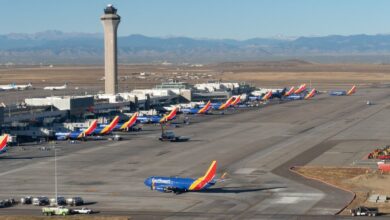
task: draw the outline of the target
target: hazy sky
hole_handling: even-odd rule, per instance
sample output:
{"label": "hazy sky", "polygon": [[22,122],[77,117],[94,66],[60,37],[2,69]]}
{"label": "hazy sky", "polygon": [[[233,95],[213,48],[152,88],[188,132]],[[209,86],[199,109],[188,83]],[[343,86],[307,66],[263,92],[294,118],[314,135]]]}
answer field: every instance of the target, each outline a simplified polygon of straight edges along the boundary
{"label": "hazy sky", "polygon": [[58,30],[66,32],[102,32],[102,26],[99,19],[103,12],[103,8],[109,3],[113,3],[122,19],[119,28],[119,35],[141,34],[149,36],[184,36],[200,38],[223,38],[244,39],[257,37],[290,36],[302,36],[340,34],[341,35],[390,33],[390,0],[384,0],[34,0],[0,0],[1,5],[0,20],[0,34],[13,33],[31,33],[49,30]]}

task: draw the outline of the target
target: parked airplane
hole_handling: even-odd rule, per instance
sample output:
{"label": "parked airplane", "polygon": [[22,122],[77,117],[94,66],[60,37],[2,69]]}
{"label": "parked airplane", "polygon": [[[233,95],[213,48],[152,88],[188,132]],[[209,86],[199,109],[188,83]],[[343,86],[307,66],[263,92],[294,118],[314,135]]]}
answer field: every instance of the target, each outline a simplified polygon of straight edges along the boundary
{"label": "parked airplane", "polygon": [[32,84],[30,83],[23,85],[15,85],[16,89],[19,90],[26,90],[32,88]]}
{"label": "parked airplane", "polygon": [[199,108],[183,108],[180,110],[182,113],[189,114],[206,114],[211,108],[211,101],[208,101],[203,107]]}
{"label": "parked airplane", "polygon": [[[113,130],[116,131],[128,131],[137,121],[137,120],[139,113],[137,112],[135,112],[130,118],[129,120],[123,123],[119,123],[115,126]],[[106,124],[100,124],[99,127],[105,127],[108,125]]]}
{"label": "parked airplane", "polygon": [[272,96],[272,90],[269,90],[261,99],[262,101],[266,101],[270,99]]}
{"label": "parked airplane", "polygon": [[155,124],[158,123],[163,123],[174,119],[176,116],[178,109],[178,107],[174,106],[171,111],[167,114],[163,116],[162,117],[158,115],[154,115],[138,116],[137,121],[144,124],[149,123]]}
{"label": "parked airplane", "polygon": [[206,189],[214,185],[218,181],[214,179],[216,174],[217,165],[217,161],[213,161],[204,176],[197,179],[187,178],[174,177],[152,176],[147,178],[143,183],[152,190],[156,190],[162,192],[172,192],[178,194],[184,192],[193,191],[197,191],[201,190]]}
{"label": "parked airplane", "polygon": [[355,93],[357,89],[355,84],[354,86],[353,84],[353,86],[347,93],[347,95],[351,95]]}
{"label": "parked airplane", "polygon": [[285,96],[289,96],[293,94],[295,89],[294,85],[293,87],[289,88],[291,89],[287,91],[284,95]]}
{"label": "parked airplane", "polygon": [[356,87],[354,84],[353,87],[349,90],[348,91],[342,90],[337,90],[331,91],[330,90],[329,95],[334,96],[340,96],[351,95],[355,93],[356,91]]}
{"label": "parked airplane", "polygon": [[315,96],[316,92],[316,90],[314,87],[305,97],[304,99],[307,100]]}
{"label": "parked airplane", "polygon": [[116,116],[111,122],[111,123],[103,127],[97,127],[92,133],[92,135],[106,135],[112,132],[117,125],[119,121],[119,116]]}
{"label": "parked airplane", "polygon": [[305,91],[306,91],[306,84],[301,84],[297,90],[295,90],[294,94],[299,94]]}
{"label": "parked airplane", "polygon": [[94,120],[88,128],[84,130],[81,130],[69,132],[56,132],[55,135],[58,141],[59,140],[66,140],[71,139],[73,140],[85,138],[87,136],[91,135],[93,131],[97,128],[97,120]]}
{"label": "parked airplane", "polygon": [[66,83],[62,86],[49,86],[42,88],[45,90],[53,90],[51,91],[58,90],[63,90],[67,88],[67,83]]}
{"label": "parked airplane", "polygon": [[6,134],[0,137],[0,154],[2,154],[6,152],[7,150],[8,135]]}
{"label": "parked airplane", "polygon": [[221,104],[219,103],[213,103],[211,104],[213,109],[220,110],[224,110],[226,109],[231,105],[235,98],[232,95],[232,97],[228,99],[225,103]]}
{"label": "parked airplane", "polygon": [[235,98],[233,102],[232,101],[231,106],[235,106],[239,104],[241,101],[241,95],[237,95],[239,96],[235,96]]}
{"label": "parked airplane", "polygon": [[159,122],[162,123],[164,123],[174,119],[176,116],[178,109],[178,107],[174,107],[169,114],[164,115],[160,120]]}
{"label": "parked airplane", "polygon": [[3,90],[9,91],[10,90],[16,90],[17,88],[17,87],[15,83],[10,83],[12,84],[4,85],[0,85],[0,89]]}

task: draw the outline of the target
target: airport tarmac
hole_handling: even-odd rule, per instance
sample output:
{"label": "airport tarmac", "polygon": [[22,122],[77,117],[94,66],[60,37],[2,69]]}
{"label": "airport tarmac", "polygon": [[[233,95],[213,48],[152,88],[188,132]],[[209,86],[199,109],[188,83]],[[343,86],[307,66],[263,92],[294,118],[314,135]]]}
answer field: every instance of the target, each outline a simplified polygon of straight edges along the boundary
{"label": "airport tarmac", "polygon": [[[190,126],[181,125],[173,130],[179,135],[191,136],[191,141],[183,143],[159,142],[157,138],[160,131],[158,126],[145,126],[146,131],[125,134],[125,140],[120,142],[96,141],[74,144],[59,142],[55,145],[57,149],[58,194],[66,197],[81,196],[90,203],[89,207],[101,211],[100,215],[126,215],[138,219],[180,219],[184,218],[255,219],[265,218],[291,219],[291,216],[307,216],[312,219],[319,215],[333,215],[339,211],[352,199],[353,195],[317,182],[307,180],[289,171],[292,166],[311,164],[336,165],[351,165],[365,154],[365,146],[377,142],[385,143],[388,139],[389,128],[390,94],[389,88],[369,88],[359,90],[355,95],[347,97],[331,97],[323,93],[310,100],[304,100],[266,106],[249,110],[230,110],[224,115],[209,115],[192,117]],[[42,195],[54,197],[54,151],[41,151],[37,145],[31,148],[25,146],[25,151],[18,148],[11,149],[7,155],[1,157],[0,176],[0,198],[17,197],[28,195]],[[200,192],[191,192],[177,195],[152,191],[143,184],[144,179],[153,175],[191,177],[195,178],[203,175],[213,159],[219,160],[218,175],[228,171],[228,179],[208,190]],[[40,214],[40,208],[31,206],[18,206],[1,210],[1,214]],[[366,105],[367,100],[372,101],[373,105]]]}

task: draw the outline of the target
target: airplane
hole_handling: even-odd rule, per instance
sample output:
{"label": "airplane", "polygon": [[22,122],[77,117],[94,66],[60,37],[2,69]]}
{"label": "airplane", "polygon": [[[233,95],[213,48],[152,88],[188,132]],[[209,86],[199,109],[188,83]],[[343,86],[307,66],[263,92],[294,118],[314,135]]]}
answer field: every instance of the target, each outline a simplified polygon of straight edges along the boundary
{"label": "airplane", "polygon": [[4,85],[0,85],[0,89],[3,90],[9,91],[10,90],[16,90],[17,88],[17,87],[15,83],[10,83],[12,84]]}
{"label": "airplane", "polygon": [[217,161],[213,160],[211,164],[204,176],[196,179],[188,178],[174,177],[152,176],[145,179],[144,184],[152,190],[156,190],[162,192],[172,192],[176,194],[192,191],[197,191],[201,190],[206,189],[214,185],[217,181],[215,178],[217,167]]}
{"label": "airplane", "polygon": [[185,114],[206,114],[211,108],[211,101],[208,101],[203,107],[199,108],[182,108],[180,111]]}
{"label": "airplane", "polygon": [[158,115],[153,115],[139,116],[137,117],[137,121],[144,124],[149,123],[155,124],[159,123],[163,123],[174,119],[176,116],[178,109],[178,107],[174,106],[171,111],[167,114],[162,117]]}
{"label": "airplane", "polygon": [[304,91],[306,91],[306,84],[301,84],[303,85],[300,85],[298,89],[294,91],[294,94],[299,94],[303,92]]}
{"label": "airplane", "polygon": [[234,100],[231,104],[231,106],[235,106],[239,104],[241,101],[241,96],[239,95],[237,96],[236,96]]}
{"label": "airplane", "polygon": [[293,87],[289,88],[291,89],[287,91],[284,95],[285,96],[289,96],[293,94],[295,89],[294,85]]}
{"label": "airplane", "polygon": [[355,93],[357,89],[355,84],[354,86],[353,84],[353,86],[347,93],[347,95],[351,95]]}
{"label": "airplane", "polygon": [[111,123],[103,127],[98,127],[90,134],[95,135],[105,135],[111,133],[117,125],[119,121],[119,116],[116,116],[111,122]]}
{"label": "airplane", "polygon": [[349,95],[347,96],[354,94],[356,91],[356,87],[354,84],[353,86],[349,91],[341,90],[337,90],[331,91],[330,90],[329,95],[334,96],[342,96]]}
{"label": "airplane", "polygon": [[262,101],[266,101],[270,99],[272,96],[272,90],[269,90],[261,99]]}
{"label": "airplane", "polygon": [[[129,120],[123,123],[119,123],[114,127],[113,131],[128,131],[137,121],[137,120],[139,113],[137,112],[135,112],[130,118]],[[99,127],[103,127],[107,126],[107,124],[100,124]]]}
{"label": "airplane", "polygon": [[176,116],[178,109],[178,107],[174,107],[169,114],[164,115],[160,120],[159,122],[162,123],[164,123],[174,119]]}
{"label": "airplane", "polygon": [[63,90],[67,88],[67,83],[66,83],[62,86],[49,86],[42,88],[45,90],[53,90],[51,91],[58,90]]}
{"label": "airplane", "polygon": [[315,96],[316,92],[316,89],[314,88],[303,98],[306,100],[307,100]]}
{"label": "airplane", "polygon": [[15,85],[16,89],[19,90],[26,90],[32,88],[32,84],[30,82],[29,84],[23,85]]}
{"label": "airplane", "polygon": [[88,128],[84,130],[80,130],[69,132],[56,132],[55,135],[58,141],[59,140],[69,140],[67,139],[75,140],[84,138],[87,136],[91,135],[93,131],[97,128],[97,120],[94,120]]}
{"label": "airplane", "polygon": [[7,150],[8,135],[6,134],[1,137],[0,138],[0,154],[2,154],[6,152]]}
{"label": "airplane", "polygon": [[221,104],[219,103],[213,103],[211,104],[213,109],[220,110],[224,110],[226,109],[231,105],[235,98],[232,95],[232,97],[228,99],[225,103]]}

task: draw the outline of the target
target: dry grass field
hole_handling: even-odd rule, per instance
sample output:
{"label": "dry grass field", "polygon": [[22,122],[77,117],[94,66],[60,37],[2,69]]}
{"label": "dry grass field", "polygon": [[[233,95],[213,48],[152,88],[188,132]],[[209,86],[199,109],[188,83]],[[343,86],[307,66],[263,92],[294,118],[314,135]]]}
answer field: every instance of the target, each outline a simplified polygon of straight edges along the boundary
{"label": "dry grass field", "polygon": [[[201,82],[206,82],[210,80],[235,81],[244,81],[262,87],[276,87],[297,85],[301,83],[311,83],[313,87],[324,88],[343,88],[352,84],[357,84],[363,86],[369,84],[386,83],[390,82],[390,65],[376,64],[320,64],[312,63],[296,60],[289,61],[269,62],[244,62],[226,63],[207,65],[199,67],[194,67],[183,65],[178,66],[174,65],[153,65],[149,64],[141,65],[121,65],[119,68],[119,87],[122,92],[136,88],[149,88],[164,81],[174,80],[194,83]],[[83,86],[103,89],[103,83],[104,71],[103,66],[61,66],[47,67],[32,66],[28,67],[22,67],[0,68],[0,84],[8,84],[13,82],[19,84],[25,84],[30,82],[37,88],[49,85],[59,85],[67,82],[73,86]],[[145,72],[145,77],[139,74]]]}
{"label": "dry grass field", "polygon": [[373,194],[390,195],[390,190],[388,186],[390,178],[390,174],[382,174],[376,171],[373,171],[367,168],[338,167],[316,167],[309,166],[305,167],[299,167],[294,170],[306,177],[321,181],[353,192],[356,194],[355,199],[345,208],[341,214],[348,215],[350,209],[362,205],[370,207],[378,207],[381,213],[390,214],[390,205],[387,203],[372,203],[367,200],[369,196]]}

